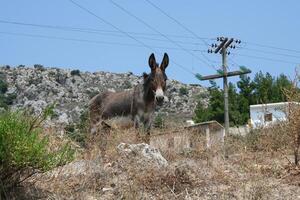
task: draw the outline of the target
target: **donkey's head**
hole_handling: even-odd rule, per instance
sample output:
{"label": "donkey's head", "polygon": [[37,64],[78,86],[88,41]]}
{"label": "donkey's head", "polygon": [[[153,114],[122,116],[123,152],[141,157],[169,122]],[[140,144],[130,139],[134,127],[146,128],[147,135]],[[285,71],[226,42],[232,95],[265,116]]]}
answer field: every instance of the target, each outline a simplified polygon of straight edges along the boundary
{"label": "donkey's head", "polygon": [[144,79],[145,87],[147,87],[147,89],[152,95],[157,104],[161,105],[164,101],[166,98],[164,94],[166,87],[166,83],[167,77],[165,73],[165,69],[166,69],[169,63],[169,58],[167,54],[168,53],[165,53],[162,61],[160,65],[160,67],[156,61],[154,54],[152,53],[149,58],[149,65],[151,69],[151,73],[149,74],[144,73]]}

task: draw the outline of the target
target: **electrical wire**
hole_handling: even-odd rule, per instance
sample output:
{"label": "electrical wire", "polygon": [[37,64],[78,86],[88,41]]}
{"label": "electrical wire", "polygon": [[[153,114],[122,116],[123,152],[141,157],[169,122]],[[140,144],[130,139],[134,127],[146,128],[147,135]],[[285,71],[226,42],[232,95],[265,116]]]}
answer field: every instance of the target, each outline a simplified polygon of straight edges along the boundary
{"label": "electrical wire", "polygon": [[252,45],[265,48],[269,48],[278,50],[287,51],[291,52],[300,53],[300,50],[296,50],[287,48],[278,47],[269,45],[256,43],[250,42],[242,42],[249,45]]}
{"label": "electrical wire", "polygon": [[296,65],[300,64],[300,61],[299,63],[295,62],[288,61],[279,59],[274,59],[265,57],[250,55],[243,54],[237,53],[232,53],[232,55],[234,55],[246,57],[265,60],[276,62],[287,63],[292,64],[296,64]]}
{"label": "electrical wire", "polygon": [[182,46],[171,39],[167,36],[162,33],[152,26],[150,25],[140,18],[133,14],[129,11],[114,1],[113,0],[109,0],[111,3],[124,12],[146,26],[151,30],[152,30],[159,34],[163,37],[171,42],[184,51],[197,59],[203,63],[204,63],[208,66],[214,68],[212,69],[217,70],[213,65],[211,65],[204,60],[200,58],[191,52],[186,49]]}
{"label": "electrical wire", "polygon": [[263,50],[250,48],[246,47],[239,47],[237,48],[244,50],[242,49],[255,52],[259,52],[267,54],[271,54],[276,55],[288,57],[299,58],[300,60],[300,56],[297,56],[283,53],[273,52]]}
{"label": "electrical wire", "polygon": [[[105,41],[95,40],[91,40],[76,38],[63,37],[53,36],[38,34],[19,33],[13,32],[8,32],[0,31],[0,34],[8,35],[21,36],[35,38],[52,39],[56,40],[71,41],[87,43],[94,44],[116,45],[121,46],[144,47],[143,48],[145,47],[142,45],[126,43],[114,42]],[[181,49],[172,47],[160,46],[152,46],[152,45],[149,47],[157,49],[162,49],[177,50],[182,51]],[[193,51],[192,49],[189,50]],[[199,51],[198,49],[197,51]],[[205,51],[204,49],[203,51]]]}
{"label": "electrical wire", "polygon": [[[5,24],[9,24],[23,26],[52,29],[66,31],[78,32],[85,33],[94,34],[107,35],[115,37],[128,37],[116,31],[108,30],[97,29],[85,28],[74,27],[66,26],[49,25],[41,24],[28,23],[12,21],[2,20],[0,20],[0,23]],[[141,35],[145,35],[145,33],[126,32],[129,34],[133,35],[137,35],[136,37],[143,39],[157,41],[165,42],[169,42],[168,40],[144,36],[139,36]],[[196,42],[180,41],[176,40],[176,42],[185,44],[198,45],[203,45],[202,43]],[[153,35],[156,36],[161,36],[159,35]]]}
{"label": "electrical wire", "polygon": [[[143,0],[145,1],[153,7],[159,11],[173,21],[185,30],[191,34],[196,38],[202,41],[203,41],[203,42],[208,48],[209,44],[203,39],[205,38],[200,37],[194,32],[190,29],[188,28],[182,23],[167,13],[162,9],[153,3],[149,0]],[[208,58],[202,53],[201,54],[210,64],[211,60]]]}
{"label": "electrical wire", "polygon": [[[153,48],[141,41],[137,39],[133,36],[119,28],[103,18],[97,15],[93,12],[79,4],[73,0],[68,0],[68,1],[76,6],[82,10],[98,19],[100,21],[112,27],[118,31],[126,35],[130,38],[134,40],[145,47],[155,52],[156,52]],[[181,65],[173,61],[171,62],[173,63],[185,71],[195,76],[195,75],[192,71]]]}

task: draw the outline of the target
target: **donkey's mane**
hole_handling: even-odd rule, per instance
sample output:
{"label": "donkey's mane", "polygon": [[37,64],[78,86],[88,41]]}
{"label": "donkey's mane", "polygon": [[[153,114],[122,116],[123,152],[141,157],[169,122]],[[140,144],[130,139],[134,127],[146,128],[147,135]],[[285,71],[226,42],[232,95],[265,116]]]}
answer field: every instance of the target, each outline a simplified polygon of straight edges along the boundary
{"label": "donkey's mane", "polygon": [[143,74],[143,77],[147,77],[145,78],[144,79],[143,87],[144,91],[144,98],[148,100],[149,100],[153,99],[155,95],[153,91],[151,90],[150,86],[150,82],[153,77],[152,71],[150,74],[147,74],[145,71]]}

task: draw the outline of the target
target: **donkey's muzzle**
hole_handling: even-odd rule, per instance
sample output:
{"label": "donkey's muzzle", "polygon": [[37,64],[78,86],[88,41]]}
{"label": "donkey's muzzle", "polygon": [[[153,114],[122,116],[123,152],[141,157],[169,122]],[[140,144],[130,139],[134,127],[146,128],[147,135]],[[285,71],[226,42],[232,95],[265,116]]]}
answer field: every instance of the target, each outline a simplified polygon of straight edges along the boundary
{"label": "donkey's muzzle", "polygon": [[164,96],[156,96],[156,101],[158,105],[162,105],[164,101]]}

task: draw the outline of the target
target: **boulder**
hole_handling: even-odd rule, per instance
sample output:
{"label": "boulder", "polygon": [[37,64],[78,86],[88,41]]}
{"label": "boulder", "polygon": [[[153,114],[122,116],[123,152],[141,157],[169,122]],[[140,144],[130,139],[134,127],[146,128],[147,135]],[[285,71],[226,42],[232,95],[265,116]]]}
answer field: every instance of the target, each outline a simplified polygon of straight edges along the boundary
{"label": "boulder", "polygon": [[167,160],[163,157],[158,149],[154,148],[149,145],[144,143],[138,144],[130,144],[122,143],[117,146],[118,153],[120,154],[120,155],[123,161],[127,163],[134,164],[137,166],[142,167],[142,168],[151,166],[162,168],[160,167],[164,167],[168,166],[168,164]]}

